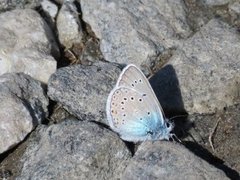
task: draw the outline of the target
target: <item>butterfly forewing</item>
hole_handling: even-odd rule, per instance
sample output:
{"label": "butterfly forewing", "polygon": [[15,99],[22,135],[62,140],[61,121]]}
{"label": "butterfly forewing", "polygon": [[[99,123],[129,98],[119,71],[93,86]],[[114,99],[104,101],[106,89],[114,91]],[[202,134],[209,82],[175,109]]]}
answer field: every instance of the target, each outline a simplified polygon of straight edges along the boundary
{"label": "butterfly forewing", "polygon": [[154,103],[157,109],[158,108],[160,112],[159,112],[162,117],[162,121],[165,117],[164,113],[160,104],[150,84],[148,80],[139,68],[132,64],[131,64],[125,67],[120,75],[120,76],[116,85],[116,87],[120,87],[121,86],[130,88],[142,93],[143,94],[150,100],[148,101],[152,101],[153,105]]}

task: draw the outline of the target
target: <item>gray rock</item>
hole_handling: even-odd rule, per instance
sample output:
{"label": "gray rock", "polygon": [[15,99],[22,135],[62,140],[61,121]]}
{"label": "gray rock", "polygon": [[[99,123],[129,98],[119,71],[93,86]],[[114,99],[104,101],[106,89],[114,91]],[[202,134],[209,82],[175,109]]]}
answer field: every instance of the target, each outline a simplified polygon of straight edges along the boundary
{"label": "gray rock", "polygon": [[72,1],[64,1],[60,10],[57,17],[57,25],[58,35],[60,43],[68,49],[72,47],[74,44],[79,43],[81,42],[83,34],[82,29],[81,23],[79,17],[79,12],[78,12],[76,7]]}
{"label": "gray rock", "polygon": [[99,41],[98,41],[95,39],[92,38],[88,39],[85,43],[85,45],[83,49],[80,57],[82,65],[83,64],[92,64],[99,61],[100,60],[104,59],[101,53],[99,46]]}
{"label": "gray rock", "polygon": [[157,0],[130,1],[116,0],[111,1],[111,2],[103,0],[94,0],[90,1],[81,1],[81,7],[83,16],[83,20],[89,24],[96,35],[100,40],[100,47],[105,59],[108,61],[127,64],[129,63],[133,63],[139,66],[144,64],[147,61],[151,59],[157,59],[157,57],[164,49],[177,46],[179,39],[188,37],[191,32],[186,20],[185,7],[183,1],[179,0],[175,1]]}
{"label": "gray rock", "polygon": [[203,26],[208,23],[208,21],[212,19],[214,15],[213,16],[214,12],[213,9],[208,7],[209,6],[204,5],[200,0],[196,1],[188,0],[186,1],[184,1],[187,8],[188,14],[187,12],[188,23],[191,27],[194,32],[199,31],[199,29]]}
{"label": "gray rock", "polygon": [[[218,167],[219,167],[225,171],[229,178],[234,179],[240,179],[240,146],[237,145],[240,144],[240,113],[240,104],[226,108],[224,111],[218,111],[217,113],[208,115],[191,115],[187,118],[193,122],[194,122],[193,128],[189,129],[187,134],[191,135],[184,138],[185,145],[195,153],[212,162]],[[209,141],[210,136],[212,141],[212,147]],[[206,153],[207,150],[209,153]],[[210,154],[210,152],[214,154]]]}
{"label": "gray rock", "polygon": [[219,6],[226,5],[234,0],[201,0],[203,4],[210,6]]}
{"label": "gray rock", "polygon": [[228,7],[229,9],[229,13],[232,15],[230,16],[234,16],[235,19],[238,19],[240,15],[240,2],[238,1],[235,2],[231,4],[230,3]]}
{"label": "gray rock", "polygon": [[43,0],[30,0],[32,1],[26,0],[1,0],[0,3],[0,12],[14,9],[25,8],[31,8],[33,9],[39,6],[41,1]]}
{"label": "gray rock", "polygon": [[224,173],[193,154],[183,146],[170,142],[158,141],[153,142],[145,142],[140,145],[135,155],[132,159],[125,171],[121,179],[127,180],[131,180],[160,179],[183,179],[210,179],[228,179]]}
{"label": "gray rock", "polygon": [[0,35],[0,75],[7,72],[23,72],[31,76],[36,79],[46,83],[51,74],[56,71],[56,62],[52,55],[57,58],[59,55],[59,50],[55,41],[54,40],[51,30],[48,26],[36,11],[28,9],[23,10],[15,10],[0,14]]}
{"label": "gray rock", "polygon": [[23,168],[20,175],[17,179],[94,179],[119,179],[119,178],[126,166],[129,158],[131,158],[131,154],[124,143],[120,140],[116,134],[94,123],[88,122],[69,120],[69,119],[59,124],[48,126],[50,127],[42,127],[38,126],[38,130],[36,133],[36,137],[32,140],[22,158]]}
{"label": "gray rock", "polygon": [[91,66],[77,65],[58,69],[56,73],[52,75],[49,81],[48,86],[48,93],[49,97],[53,100],[61,103],[67,110],[75,115],[80,119],[85,120],[95,121],[99,121],[106,124],[106,116],[105,112],[107,97],[110,92],[115,85],[118,77],[120,73],[120,69],[115,65],[108,63],[104,63],[100,62],[102,63],[95,64]]}
{"label": "gray rock", "polygon": [[[239,59],[240,55],[240,43],[237,31],[219,20],[213,19],[191,38],[184,42],[181,50],[176,51],[167,65],[159,72],[158,81],[162,83],[156,85],[157,92],[156,93],[162,103],[164,103],[173,111],[178,109],[185,108],[189,114],[198,113],[213,113],[217,110],[240,102],[239,94],[240,88],[240,63]],[[170,77],[175,76],[175,82],[168,77]],[[166,90],[170,89],[174,89],[175,86],[176,91]],[[184,102],[184,107],[183,106],[182,102]]]}
{"label": "gray rock", "polygon": [[234,11],[238,14],[240,14],[240,2],[236,2],[229,5],[229,7],[230,9]]}
{"label": "gray rock", "polygon": [[58,8],[57,5],[52,2],[48,0],[44,0],[41,2],[41,6],[46,15],[46,16],[50,18],[52,23],[56,22],[55,21],[55,17],[56,18],[58,12]]}
{"label": "gray rock", "polygon": [[48,104],[48,99],[40,83],[29,76],[22,73],[14,74],[5,74],[0,77],[0,135],[0,153],[1,153],[11,148],[23,140],[29,132],[31,132],[35,126],[39,123],[47,116],[48,112],[47,108]]}

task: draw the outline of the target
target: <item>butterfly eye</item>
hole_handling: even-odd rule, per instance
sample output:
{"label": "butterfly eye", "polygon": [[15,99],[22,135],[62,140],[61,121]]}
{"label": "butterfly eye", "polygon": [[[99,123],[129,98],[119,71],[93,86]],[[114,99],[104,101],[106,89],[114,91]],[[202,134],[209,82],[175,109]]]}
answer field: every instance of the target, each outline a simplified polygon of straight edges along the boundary
{"label": "butterfly eye", "polygon": [[168,128],[172,125],[168,122],[166,122],[167,129]]}

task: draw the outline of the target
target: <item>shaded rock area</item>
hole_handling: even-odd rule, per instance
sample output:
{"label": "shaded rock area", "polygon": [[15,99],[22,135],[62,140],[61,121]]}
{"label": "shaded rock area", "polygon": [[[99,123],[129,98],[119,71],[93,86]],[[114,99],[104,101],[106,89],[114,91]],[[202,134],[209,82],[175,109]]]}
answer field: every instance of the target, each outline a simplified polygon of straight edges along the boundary
{"label": "shaded rock area", "polygon": [[[236,29],[232,28],[227,24],[217,19],[213,19],[190,38],[183,43],[181,50],[176,51],[170,59],[167,65],[171,65],[175,72],[179,83],[179,87],[181,90],[181,97],[184,103],[184,107],[189,114],[198,113],[212,113],[217,111],[215,110],[221,110],[225,107],[235,104],[240,103],[239,93],[240,85],[240,63],[239,59],[240,55],[240,39]],[[180,97],[172,97],[174,100]],[[165,87],[166,90],[169,87]]]}
{"label": "shaded rock area", "polygon": [[0,135],[0,153],[2,153],[18,144],[40,123],[47,117],[48,113],[48,108],[47,110],[48,103],[48,99],[45,92],[40,83],[33,79],[29,76],[22,73],[12,74],[3,74],[5,75],[0,76]]}
{"label": "shaded rock area", "polygon": [[131,154],[125,144],[120,140],[116,134],[100,126],[90,122],[84,122],[71,119],[67,119],[61,123],[47,127],[39,126],[35,134],[36,135],[24,154],[22,160],[23,166],[21,174],[17,179],[93,179],[118,179],[125,168],[129,159],[131,158]]}

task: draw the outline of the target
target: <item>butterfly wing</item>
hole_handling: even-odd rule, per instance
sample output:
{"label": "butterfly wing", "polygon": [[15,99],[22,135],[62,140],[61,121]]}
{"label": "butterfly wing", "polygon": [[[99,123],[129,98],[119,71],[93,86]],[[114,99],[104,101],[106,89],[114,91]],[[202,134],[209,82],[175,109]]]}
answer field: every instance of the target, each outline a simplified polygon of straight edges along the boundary
{"label": "butterfly wing", "polygon": [[135,66],[131,64],[125,67],[120,75],[115,88],[110,92],[107,102],[107,117],[110,127],[120,135],[122,139],[129,141],[138,141],[162,139],[168,139],[172,127],[166,127],[165,117],[163,111],[159,102],[147,79],[140,69]]}
{"label": "butterfly wing", "polygon": [[117,82],[116,87],[120,87],[121,86],[131,88],[146,95],[152,103],[154,103],[157,109],[155,110],[159,112],[162,117],[161,116],[160,120],[164,121],[165,117],[163,110],[152,88],[148,80],[139,68],[132,64],[130,64],[126,66],[121,73]]}
{"label": "butterfly wing", "polygon": [[142,141],[150,139],[150,134],[159,130],[158,128],[161,127],[161,121],[158,119],[162,118],[161,114],[157,111],[156,104],[152,102],[150,98],[144,94],[139,92],[134,89],[127,87],[120,86],[113,89],[110,94],[108,98],[107,105],[107,117],[110,127],[120,135],[122,139],[129,141]]}

